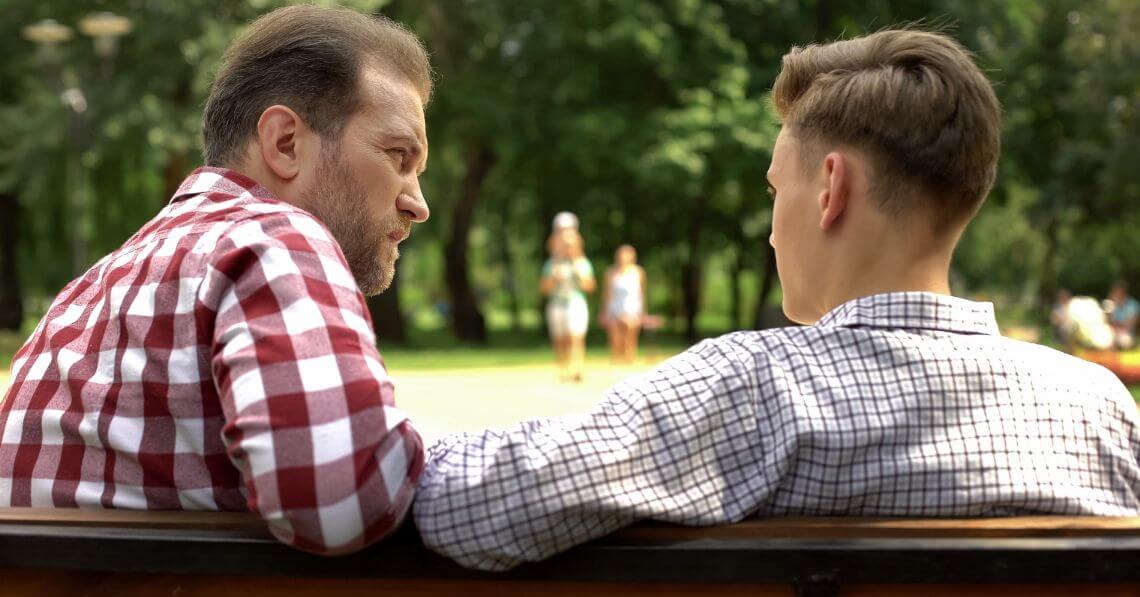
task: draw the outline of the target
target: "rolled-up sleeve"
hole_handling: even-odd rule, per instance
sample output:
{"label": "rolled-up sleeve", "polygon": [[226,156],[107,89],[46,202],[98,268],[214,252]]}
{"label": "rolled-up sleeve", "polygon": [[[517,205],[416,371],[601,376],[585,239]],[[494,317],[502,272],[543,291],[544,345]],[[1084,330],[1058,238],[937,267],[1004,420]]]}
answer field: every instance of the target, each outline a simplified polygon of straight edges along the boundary
{"label": "rolled-up sleeve", "polygon": [[403,413],[395,408],[393,386],[380,357],[364,301],[341,254],[326,229],[305,213],[272,213],[236,224],[222,236],[198,298],[212,307],[214,329],[211,367],[226,420],[223,435],[230,459],[242,474],[250,509],[261,514],[278,540],[303,550],[329,555],[354,551],[380,539],[398,525],[410,507],[424,462],[422,441]]}

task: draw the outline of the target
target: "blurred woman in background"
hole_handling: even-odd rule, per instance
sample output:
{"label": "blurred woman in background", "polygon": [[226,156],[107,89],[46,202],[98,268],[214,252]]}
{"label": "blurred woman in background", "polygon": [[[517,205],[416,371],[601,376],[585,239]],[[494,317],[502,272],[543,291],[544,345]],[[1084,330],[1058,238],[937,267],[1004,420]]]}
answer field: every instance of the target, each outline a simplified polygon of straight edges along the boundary
{"label": "blurred woman in background", "polygon": [[555,217],[552,234],[548,240],[549,258],[542,268],[541,290],[548,298],[546,317],[561,378],[576,381],[581,381],[589,314],[585,294],[595,291],[596,285],[592,266],[584,256],[583,241],[578,229],[578,219],[570,212],[561,212]]}
{"label": "blurred woman in background", "polygon": [[608,333],[612,360],[616,363],[631,363],[636,360],[638,340],[646,305],[646,274],[643,268],[638,265],[636,251],[631,245],[623,245],[615,252],[615,264],[606,271],[602,307],[602,323]]}

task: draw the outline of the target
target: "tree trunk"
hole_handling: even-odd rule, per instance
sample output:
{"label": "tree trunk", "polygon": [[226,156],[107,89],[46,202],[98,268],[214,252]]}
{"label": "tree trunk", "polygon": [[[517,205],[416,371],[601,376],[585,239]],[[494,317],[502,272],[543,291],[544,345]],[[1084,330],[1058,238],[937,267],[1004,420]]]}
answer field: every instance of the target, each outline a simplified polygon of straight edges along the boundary
{"label": "tree trunk", "polygon": [[452,215],[451,237],[445,247],[445,275],[451,302],[452,331],[458,339],[482,344],[486,342],[486,327],[484,318],[479,309],[469,278],[467,259],[469,234],[473,221],[474,209],[480,197],[483,184],[496,160],[490,149],[478,142],[469,148],[466,160],[467,170],[461,185],[460,194]]}
{"label": "tree trunk", "polygon": [[620,197],[622,218],[621,232],[622,236],[621,240],[621,244],[631,244],[635,249],[639,249],[637,242],[633,235],[633,220],[635,212],[635,208],[633,204],[633,196],[637,191],[627,178]]}
{"label": "tree trunk", "polygon": [[[777,278],[777,270],[774,250],[768,242],[761,243],[765,254],[765,261],[763,267],[763,277],[756,303],[754,317],[754,329],[764,329],[769,327],[765,315],[768,299],[775,286]],[[770,231],[762,238],[766,238],[770,235]]]}
{"label": "tree trunk", "polygon": [[0,193],[0,329],[19,331],[24,315],[18,261],[19,235],[22,215],[19,202],[15,194],[7,193]]}
{"label": "tree trunk", "polygon": [[816,40],[822,42],[830,38],[834,20],[834,14],[832,0],[817,0],[816,13]]}
{"label": "tree trunk", "polygon": [[185,177],[190,173],[186,171],[186,155],[181,152],[172,152],[169,157],[166,164],[163,169],[164,193],[162,199],[164,204],[171,198],[178,189]]}
{"label": "tree trunk", "polygon": [[702,273],[700,249],[700,243],[707,202],[706,198],[700,197],[692,203],[695,207],[690,217],[687,235],[687,242],[689,250],[687,261],[681,267],[682,283],[682,297],[686,320],[685,325],[685,337],[687,342],[692,343],[697,342],[698,334],[696,326],[696,319],[699,313],[701,300],[701,283]]}
{"label": "tree trunk", "polygon": [[515,264],[510,244],[510,217],[509,213],[510,203],[502,200],[499,216],[499,251],[503,266],[503,284],[508,300],[508,306],[511,317],[511,330],[517,333],[521,328],[520,313],[521,309],[518,289],[515,278]]}
{"label": "tree trunk", "polygon": [[378,296],[371,297],[367,302],[373,323],[373,327],[379,343],[386,344],[406,345],[408,341],[406,326],[400,305],[399,292],[399,268],[396,273],[389,288]]}
{"label": "tree trunk", "polygon": [[735,257],[730,272],[731,294],[731,324],[733,331],[742,329],[741,313],[742,299],[742,286],[741,282],[745,268],[748,251],[748,241],[743,225],[749,207],[747,203],[742,201],[734,227],[734,239],[736,243]]}
{"label": "tree trunk", "polygon": [[83,274],[89,267],[88,257],[90,212],[87,169],[81,161],[87,145],[87,130],[88,122],[83,111],[69,105],[70,112],[70,136],[71,154],[68,161],[69,165],[68,182],[70,216],[72,221],[71,244],[72,274],[77,277]]}
{"label": "tree trunk", "polygon": [[730,270],[730,290],[731,294],[730,309],[730,324],[733,330],[737,330],[741,329],[741,319],[740,310],[742,299],[742,294],[741,279],[744,269],[744,261],[743,252],[738,249],[734,261]]}
{"label": "tree trunk", "polygon": [[1037,296],[1037,312],[1043,314],[1049,314],[1057,290],[1058,284],[1056,262],[1056,257],[1059,243],[1060,219],[1055,210],[1049,214],[1044,230],[1045,248],[1040,269],[1041,275]]}

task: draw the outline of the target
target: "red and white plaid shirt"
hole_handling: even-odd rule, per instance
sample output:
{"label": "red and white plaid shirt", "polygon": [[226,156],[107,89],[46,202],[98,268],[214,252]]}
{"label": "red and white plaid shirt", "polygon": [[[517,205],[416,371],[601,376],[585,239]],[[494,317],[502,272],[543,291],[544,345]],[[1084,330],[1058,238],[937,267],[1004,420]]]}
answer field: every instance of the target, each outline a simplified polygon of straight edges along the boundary
{"label": "red and white plaid shirt", "polygon": [[200,168],[184,182],[168,206],[121,247],[64,288],[12,364],[12,385],[0,407],[0,506],[93,507],[140,509],[249,510],[259,512],[279,540],[302,549],[325,554],[352,551],[379,539],[396,526],[408,511],[423,464],[423,443],[402,412],[394,408],[393,387],[378,353],[367,307],[336,241],[315,217],[280,200],[250,179],[226,169]]}

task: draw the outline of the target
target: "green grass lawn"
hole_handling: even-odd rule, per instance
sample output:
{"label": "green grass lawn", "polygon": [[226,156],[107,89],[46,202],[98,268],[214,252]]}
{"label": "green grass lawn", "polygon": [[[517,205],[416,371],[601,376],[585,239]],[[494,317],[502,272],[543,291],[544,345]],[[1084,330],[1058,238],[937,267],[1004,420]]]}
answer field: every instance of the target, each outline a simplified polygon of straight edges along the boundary
{"label": "green grass lawn", "polygon": [[[446,329],[414,332],[409,346],[389,346],[380,338],[380,351],[388,367],[394,371],[410,371],[546,365],[553,362],[553,351],[549,343],[539,330],[505,331],[493,331],[489,333],[487,345],[483,346],[457,343]],[[643,335],[642,354],[648,358],[658,360],[685,350],[688,345],[679,335],[655,333]],[[608,353],[605,335],[601,330],[592,330],[587,339],[587,359],[604,363]]]}
{"label": "green grass lawn", "polygon": [[[386,346],[381,339],[381,352],[390,370],[397,375],[408,372],[546,366],[553,362],[553,351],[538,330],[527,330],[519,332],[500,331],[490,333],[488,346],[457,345],[445,329],[413,332],[411,346]],[[657,333],[647,335],[643,342],[642,355],[646,363],[656,362],[684,350],[688,345],[677,334]],[[22,341],[22,337],[8,332],[0,332],[0,395],[6,390],[9,379],[8,364]],[[588,339],[588,361],[592,367],[604,367],[607,359],[607,351],[604,334],[599,330],[593,330]],[[1140,403],[1140,386],[1132,386],[1129,392]]]}
{"label": "green grass lawn", "polygon": [[24,334],[4,330],[0,332],[0,371],[6,371],[9,367],[14,354],[22,344],[24,339]]}

